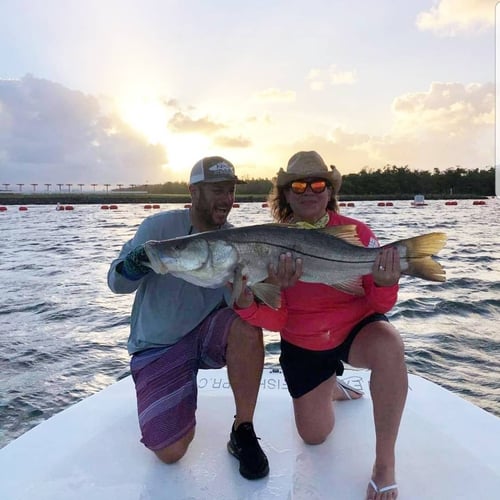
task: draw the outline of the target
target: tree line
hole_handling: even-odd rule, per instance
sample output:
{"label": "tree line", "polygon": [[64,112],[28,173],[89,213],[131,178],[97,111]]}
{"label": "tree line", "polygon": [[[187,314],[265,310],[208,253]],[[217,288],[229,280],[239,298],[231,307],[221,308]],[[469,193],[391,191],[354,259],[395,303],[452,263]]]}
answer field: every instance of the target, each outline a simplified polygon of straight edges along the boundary
{"label": "tree line", "polygon": [[[458,195],[491,196],[495,195],[495,167],[490,167],[483,169],[466,169],[459,166],[442,171],[436,168],[432,172],[419,170],[412,170],[407,166],[386,165],[385,167],[375,170],[364,168],[358,173],[345,174],[343,177],[340,195],[407,195],[421,194],[448,197]],[[266,195],[272,190],[272,180],[263,178],[251,179],[245,179],[246,184],[237,185],[237,193],[243,195]],[[187,194],[187,183],[170,181],[162,184],[146,186],[149,192],[155,194]]]}

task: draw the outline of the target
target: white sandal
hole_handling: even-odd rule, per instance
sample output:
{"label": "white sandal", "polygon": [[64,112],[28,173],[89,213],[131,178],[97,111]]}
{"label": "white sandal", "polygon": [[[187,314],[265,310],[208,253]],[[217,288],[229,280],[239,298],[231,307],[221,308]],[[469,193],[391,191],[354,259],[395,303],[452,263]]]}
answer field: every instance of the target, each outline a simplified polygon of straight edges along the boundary
{"label": "white sandal", "polygon": [[375,483],[371,478],[369,483],[376,493],[383,493],[391,490],[398,489],[398,485],[396,484],[394,484],[380,488]]}
{"label": "white sandal", "polygon": [[363,397],[364,393],[364,392],[351,386],[345,382],[339,379],[337,379],[337,383],[338,387],[342,390],[345,395],[347,400],[351,400],[353,399],[349,393],[349,391],[350,391]]}

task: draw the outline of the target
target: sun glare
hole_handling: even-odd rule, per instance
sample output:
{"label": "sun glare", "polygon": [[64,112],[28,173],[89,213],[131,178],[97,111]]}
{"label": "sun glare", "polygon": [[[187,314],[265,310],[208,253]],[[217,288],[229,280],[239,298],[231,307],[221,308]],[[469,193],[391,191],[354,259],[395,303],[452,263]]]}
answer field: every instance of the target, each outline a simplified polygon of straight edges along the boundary
{"label": "sun glare", "polygon": [[187,175],[192,166],[201,158],[210,154],[211,146],[209,138],[201,134],[190,133],[186,134],[169,132],[168,123],[170,116],[169,111],[159,99],[145,98],[120,100],[118,107],[121,117],[126,123],[143,136],[149,143],[163,146],[166,152],[167,163],[163,166],[166,172],[170,171],[174,178],[181,181],[187,180]]}
{"label": "sun glare", "polygon": [[156,144],[163,143],[167,130],[167,115],[166,110],[162,103],[156,100],[143,98],[134,100],[130,99],[119,103],[119,107],[120,113],[124,121],[145,137],[151,144]]}

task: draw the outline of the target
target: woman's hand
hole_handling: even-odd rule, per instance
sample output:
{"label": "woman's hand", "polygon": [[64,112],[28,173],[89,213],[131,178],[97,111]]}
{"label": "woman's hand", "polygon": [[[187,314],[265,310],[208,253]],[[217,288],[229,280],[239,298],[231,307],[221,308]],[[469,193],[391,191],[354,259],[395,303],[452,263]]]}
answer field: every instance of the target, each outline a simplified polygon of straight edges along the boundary
{"label": "woman's hand", "polygon": [[302,259],[298,258],[293,261],[291,253],[288,252],[280,255],[277,268],[276,268],[270,263],[268,267],[268,276],[265,281],[266,282],[276,285],[283,289],[293,286],[299,280],[302,273],[302,268],[303,264]]}
{"label": "woman's hand", "polygon": [[[270,263],[268,267],[268,277],[263,281],[277,286],[281,289],[287,288],[294,285],[300,277],[302,273],[302,259],[299,258],[293,261],[291,253],[280,254],[277,269]],[[243,309],[251,306],[255,299],[253,292],[247,285],[247,278],[243,276],[243,285],[241,294],[236,298],[235,302],[238,308]]]}
{"label": "woman's hand", "polygon": [[376,258],[372,269],[372,273],[374,281],[377,286],[392,286],[398,283],[401,275],[400,263],[400,259],[397,247],[383,248]]}

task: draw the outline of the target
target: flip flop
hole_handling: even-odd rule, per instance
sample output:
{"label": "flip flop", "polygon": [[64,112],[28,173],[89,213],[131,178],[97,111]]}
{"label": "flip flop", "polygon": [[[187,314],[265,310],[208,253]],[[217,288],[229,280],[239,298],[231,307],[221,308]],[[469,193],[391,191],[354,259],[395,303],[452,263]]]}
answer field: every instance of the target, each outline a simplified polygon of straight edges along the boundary
{"label": "flip flop", "polygon": [[356,394],[363,396],[364,392],[351,386],[345,382],[339,379],[337,379],[337,383],[338,387],[342,390],[345,395],[347,400],[351,400],[353,399],[349,393],[349,391],[351,391]]}
{"label": "flip flop", "polygon": [[394,484],[380,488],[377,486],[375,482],[371,479],[370,479],[369,483],[376,493],[382,493],[396,489],[398,489],[398,485],[396,484]]}

